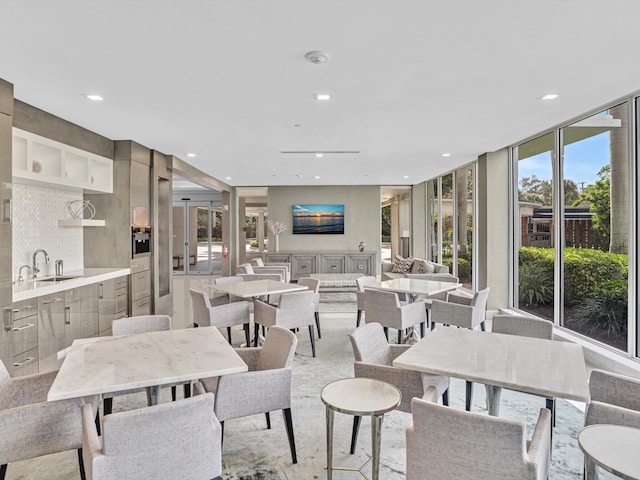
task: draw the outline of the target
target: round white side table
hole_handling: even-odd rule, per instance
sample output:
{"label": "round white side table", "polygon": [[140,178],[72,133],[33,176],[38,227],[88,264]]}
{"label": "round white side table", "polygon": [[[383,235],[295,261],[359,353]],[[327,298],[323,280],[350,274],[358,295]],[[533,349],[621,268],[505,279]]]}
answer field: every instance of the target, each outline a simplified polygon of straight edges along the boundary
{"label": "round white side table", "polygon": [[625,480],[640,480],[640,459],[638,455],[640,448],[640,429],[625,426],[602,424],[596,424],[585,427],[581,430],[578,436],[579,445],[585,456],[585,480],[596,480],[598,476],[596,466],[599,466],[605,470]]}
{"label": "round white side table", "polygon": [[[379,480],[379,467],[381,428],[384,414],[398,407],[401,401],[401,393],[399,389],[389,383],[369,378],[348,378],[335,381],[328,384],[322,389],[321,398],[326,407],[327,462],[327,480],[332,480],[333,470],[357,471],[365,478],[367,478],[361,469],[371,461],[372,465],[372,480]],[[364,416],[371,416],[372,442],[372,458],[359,468],[333,467],[333,429],[334,415],[336,411],[349,415]]]}

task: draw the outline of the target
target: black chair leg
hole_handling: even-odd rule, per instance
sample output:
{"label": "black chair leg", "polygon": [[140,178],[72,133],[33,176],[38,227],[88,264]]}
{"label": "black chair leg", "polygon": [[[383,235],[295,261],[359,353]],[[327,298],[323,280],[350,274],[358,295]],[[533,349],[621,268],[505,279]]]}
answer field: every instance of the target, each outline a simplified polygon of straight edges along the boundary
{"label": "black chair leg", "polygon": [[432,320],[430,326],[432,332],[435,328],[435,324]]}
{"label": "black chair leg", "polygon": [[103,401],[103,415],[108,415],[112,413],[113,398],[105,398]]}
{"label": "black chair leg", "polygon": [[318,334],[318,339],[321,339],[321,330],[320,325],[319,312],[315,312],[315,318],[316,326]]}
{"label": "black chair leg", "polygon": [[402,336],[403,330],[399,329],[397,335],[397,343],[398,345],[402,343]]}
{"label": "black chair leg", "polygon": [[449,406],[449,402],[448,389],[443,392],[442,398],[444,407],[445,406]]}
{"label": "black chair leg", "polygon": [[350,454],[354,454],[355,452],[359,429],[361,418],[361,416],[354,416],[354,418],[352,430],[352,436],[350,450]]}
{"label": "black chair leg", "polygon": [[252,346],[250,344],[250,327],[249,323],[247,323],[243,325],[244,328],[246,345],[248,347]]}
{"label": "black chair leg", "polygon": [[[101,429],[99,413],[99,407],[98,410],[96,413],[94,421],[95,423],[97,434],[99,437],[101,434]],[[1,477],[0,477],[0,480],[3,478]]]}
{"label": "black chair leg", "polygon": [[220,421],[221,429],[221,449],[222,449],[224,438],[224,421]]}
{"label": "black chair leg", "polygon": [[358,310],[357,313],[357,320],[356,327],[359,327],[360,325],[362,313],[362,310]]}
{"label": "black chair leg", "polygon": [[77,451],[78,455],[78,459],[80,474],[81,480],[86,480],[86,476],[83,459],[83,451],[80,447]]}
{"label": "black chair leg", "polygon": [[185,383],[183,386],[183,390],[184,398],[190,398],[191,396],[191,383]]}
{"label": "black chair leg", "polygon": [[0,466],[0,480],[5,480],[6,473],[7,469],[7,464],[4,464]]}
{"label": "black chair leg", "polygon": [[420,325],[420,336],[422,339],[425,335],[425,326],[426,322],[421,322]]}
{"label": "black chair leg", "polygon": [[550,410],[551,414],[551,421],[552,427],[555,427],[556,423],[556,399],[554,398],[547,398],[546,401],[546,408]]}
{"label": "black chair leg", "polygon": [[176,401],[177,397],[177,385],[176,387],[175,385],[171,387],[171,391],[172,401]]}
{"label": "black chair leg", "polygon": [[466,398],[465,407],[466,411],[470,411],[471,409],[473,393],[473,382],[469,381],[466,381]]}
{"label": "black chair leg", "polygon": [[267,425],[267,429],[271,429],[270,412],[265,412],[266,422]]}
{"label": "black chair leg", "polygon": [[258,347],[259,324],[254,324],[254,346]]}
{"label": "black chair leg", "polygon": [[316,356],[315,338],[314,333],[314,329],[313,325],[309,325],[310,341],[311,339],[312,355],[314,359]]}
{"label": "black chair leg", "polygon": [[485,322],[483,321],[480,323],[481,331],[485,331]]}
{"label": "black chair leg", "polygon": [[228,341],[230,345],[232,344],[231,333],[231,327],[227,327],[227,331]]}
{"label": "black chair leg", "polygon": [[383,329],[385,336],[388,342],[388,329],[387,327],[383,327]]}
{"label": "black chair leg", "polygon": [[292,463],[297,464],[297,456],[296,451],[295,442],[291,412],[290,408],[285,408],[287,409],[283,409],[283,414],[285,422],[286,429],[291,451],[292,459]]}

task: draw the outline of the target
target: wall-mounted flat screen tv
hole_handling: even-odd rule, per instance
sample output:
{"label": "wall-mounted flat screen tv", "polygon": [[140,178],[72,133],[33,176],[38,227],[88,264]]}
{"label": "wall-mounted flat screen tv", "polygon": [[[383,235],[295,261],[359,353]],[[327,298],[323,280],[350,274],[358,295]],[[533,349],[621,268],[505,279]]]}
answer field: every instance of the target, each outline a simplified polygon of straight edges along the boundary
{"label": "wall-mounted flat screen tv", "polygon": [[344,205],[307,204],[305,205],[293,205],[293,209],[292,234],[344,234]]}

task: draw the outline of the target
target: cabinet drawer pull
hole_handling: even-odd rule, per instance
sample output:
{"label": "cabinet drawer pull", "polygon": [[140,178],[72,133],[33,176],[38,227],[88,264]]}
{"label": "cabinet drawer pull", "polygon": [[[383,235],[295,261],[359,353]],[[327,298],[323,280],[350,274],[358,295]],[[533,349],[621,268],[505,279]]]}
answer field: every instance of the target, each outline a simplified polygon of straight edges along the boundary
{"label": "cabinet drawer pull", "polygon": [[336,265],[332,265],[331,268],[332,270],[336,270],[337,268],[337,266]]}
{"label": "cabinet drawer pull", "polygon": [[127,293],[121,293],[117,295],[118,299],[120,297],[127,296]]}
{"label": "cabinet drawer pull", "polygon": [[69,306],[65,306],[65,323],[66,325],[70,325],[71,323],[71,310],[70,312],[71,307]]}
{"label": "cabinet drawer pull", "polygon": [[19,327],[13,327],[13,331],[16,332],[18,332],[35,326],[36,325],[32,323],[28,323]]}
{"label": "cabinet drawer pull", "polygon": [[12,325],[12,313],[13,313],[11,309],[5,309],[4,312],[4,329],[7,331],[11,331]]}
{"label": "cabinet drawer pull", "polygon": [[35,359],[35,357],[27,357],[24,361],[20,362],[14,362],[13,365],[14,367],[18,368],[28,364],[34,361]]}
{"label": "cabinet drawer pull", "polygon": [[301,267],[302,270],[306,270],[308,267],[309,266],[303,265]]}
{"label": "cabinet drawer pull", "polygon": [[99,291],[98,292],[98,297],[99,299],[103,299],[104,297],[104,284],[102,283],[101,282],[98,286]]}
{"label": "cabinet drawer pull", "polygon": [[42,302],[43,305],[47,305],[58,302],[62,301],[62,298],[54,298],[54,299]]}

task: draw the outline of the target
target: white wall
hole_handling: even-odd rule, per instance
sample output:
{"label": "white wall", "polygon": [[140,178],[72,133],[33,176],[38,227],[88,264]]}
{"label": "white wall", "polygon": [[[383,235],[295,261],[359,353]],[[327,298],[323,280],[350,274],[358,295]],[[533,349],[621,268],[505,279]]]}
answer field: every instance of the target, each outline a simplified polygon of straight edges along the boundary
{"label": "white wall", "polygon": [[[367,251],[380,251],[381,224],[380,219],[380,188],[376,186],[312,186],[290,187],[268,187],[268,203],[269,219],[287,224],[288,230],[279,237],[280,251],[357,251],[360,242],[365,241]],[[344,204],[345,233],[341,235],[293,235],[291,231],[292,221],[292,208],[293,204]],[[269,246],[274,244],[269,233]]]}

